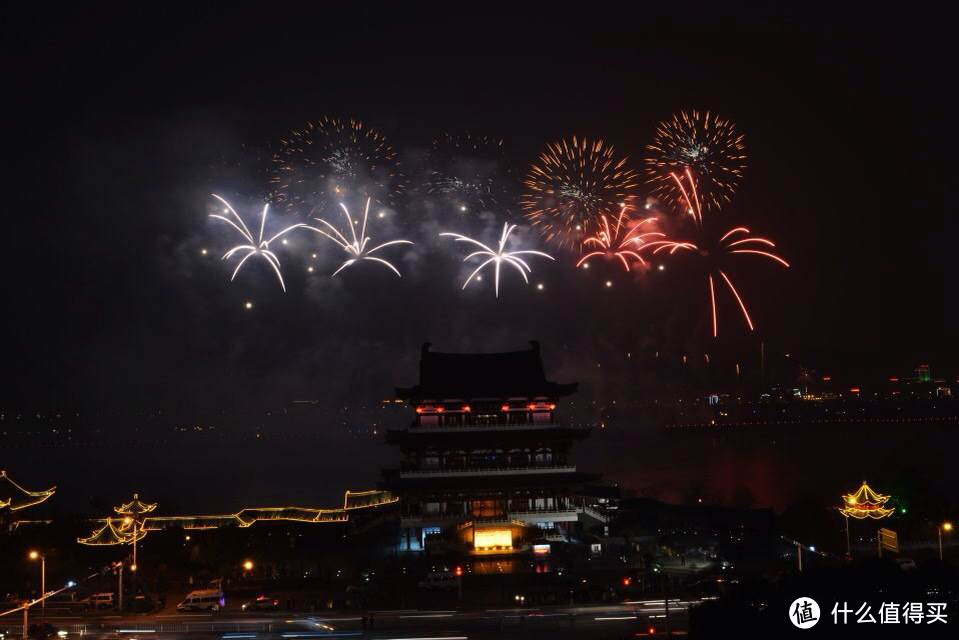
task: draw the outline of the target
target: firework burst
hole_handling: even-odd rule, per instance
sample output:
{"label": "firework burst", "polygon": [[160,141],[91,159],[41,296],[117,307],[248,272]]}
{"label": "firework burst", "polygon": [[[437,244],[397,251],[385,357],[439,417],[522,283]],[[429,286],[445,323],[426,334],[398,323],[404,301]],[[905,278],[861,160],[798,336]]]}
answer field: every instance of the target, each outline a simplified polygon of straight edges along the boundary
{"label": "firework burst", "polygon": [[627,216],[628,207],[622,206],[612,226],[605,214],[601,214],[601,230],[596,235],[588,237],[583,241],[583,250],[588,251],[576,263],[577,267],[586,265],[590,259],[601,256],[620,260],[627,273],[631,267],[630,260],[645,266],[646,262],[640,254],[643,248],[649,246],[650,238],[660,239],[665,238],[665,234],[657,231],[642,232],[644,225],[656,222],[657,218],[651,217],[636,221]]}
{"label": "firework burst", "polygon": [[389,241],[370,248],[366,248],[371,238],[366,234],[367,228],[368,216],[371,199],[367,198],[359,235],[357,235],[356,226],[359,221],[353,220],[346,205],[342,203],[339,205],[343,211],[352,240],[350,240],[334,226],[325,220],[316,218],[325,228],[320,228],[303,225],[308,229],[322,235],[331,240],[343,249],[350,257],[337,269],[333,272],[332,276],[336,276],[339,272],[362,260],[377,262],[387,267],[401,278],[401,273],[393,264],[372,254],[388,246],[404,244],[413,245],[412,241],[402,239]]}
{"label": "firework burst", "polygon": [[503,230],[496,250],[476,240],[460,234],[449,232],[440,233],[440,236],[453,237],[456,242],[465,242],[479,247],[479,249],[467,255],[463,261],[467,262],[475,257],[484,259],[475,270],[470,273],[463,285],[462,289],[466,288],[474,279],[478,279],[479,275],[484,268],[491,265],[494,271],[494,285],[495,297],[498,297],[501,264],[508,264],[518,271],[528,285],[529,280],[526,274],[533,272],[527,261],[519,256],[534,255],[554,260],[553,257],[543,252],[531,250],[507,251],[506,247],[509,237],[517,226],[504,223]]}
{"label": "firework burst", "polygon": [[433,141],[431,157],[432,166],[424,188],[428,195],[444,200],[446,205],[459,212],[488,211],[498,207],[509,195],[508,180],[509,171],[504,156],[504,141],[500,138],[467,134],[455,135],[447,133]]}
{"label": "firework burst", "polygon": [[242,255],[231,277],[232,282],[245,264],[251,257],[257,257],[268,263],[275,273],[284,292],[286,291],[279,260],[275,253],[270,248],[270,243],[298,228],[307,226],[303,224],[294,224],[283,229],[271,237],[264,239],[265,226],[268,214],[269,204],[264,205],[261,215],[258,235],[255,239],[240,215],[234,209],[230,203],[216,194],[211,194],[225,206],[222,214],[210,214],[210,217],[227,223],[241,235],[245,242],[230,249],[222,256],[222,260],[228,260],[237,255]]}
{"label": "firework burst", "polygon": [[681,175],[690,168],[699,178],[703,205],[706,210],[717,209],[729,201],[736,190],[745,170],[746,155],[743,134],[737,132],[732,122],[712,113],[694,110],[682,111],[657,126],[653,142],[646,147],[652,154],[645,159],[647,182],[653,185],[653,193],[664,202],[681,205],[685,202],[670,174]]}
{"label": "firework burst", "polygon": [[326,208],[331,201],[338,201],[348,194],[358,194],[390,205],[396,193],[402,191],[405,184],[396,159],[396,153],[382,134],[358,120],[323,117],[291,132],[280,140],[280,149],[273,155],[270,182],[273,202],[289,210],[302,208],[309,212]]}
{"label": "firework burst", "polygon": [[732,256],[751,255],[759,256],[790,268],[790,263],[770,250],[776,247],[775,243],[767,238],[752,236],[750,229],[740,226],[726,229],[717,227],[704,221],[700,207],[695,180],[687,169],[688,187],[684,187],[682,178],[674,174],[672,178],[683,196],[683,204],[693,220],[697,236],[695,241],[677,241],[666,239],[653,240],[645,244],[655,254],[663,252],[673,255],[679,252],[689,252],[701,258],[705,267],[713,337],[718,337],[717,285],[725,285],[736,301],[750,332],[755,328],[745,303],[727,272],[729,260]]}
{"label": "firework burst", "polygon": [[570,141],[563,140],[548,145],[531,168],[524,183],[526,190],[521,200],[521,205],[532,225],[550,242],[555,242],[560,246],[575,246],[581,242],[582,237],[597,233],[601,213],[632,202],[635,197],[633,190],[638,184],[638,175],[627,166],[627,157],[617,157],[614,147],[601,140],[591,142],[574,136]]}

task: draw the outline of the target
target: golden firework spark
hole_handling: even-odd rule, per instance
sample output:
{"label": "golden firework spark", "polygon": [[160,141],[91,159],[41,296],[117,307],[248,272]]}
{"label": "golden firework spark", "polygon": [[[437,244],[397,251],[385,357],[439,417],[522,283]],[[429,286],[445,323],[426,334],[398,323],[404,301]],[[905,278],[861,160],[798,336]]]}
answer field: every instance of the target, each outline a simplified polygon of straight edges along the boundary
{"label": "golden firework spark", "polygon": [[348,195],[357,195],[391,205],[394,195],[406,187],[396,159],[397,154],[381,133],[358,120],[323,117],[291,132],[280,140],[280,148],[274,155],[270,181],[272,202],[288,210],[303,209],[305,213],[325,210],[331,202],[338,202]]}
{"label": "golden firework spark", "polygon": [[565,139],[549,144],[532,166],[524,183],[526,191],[521,200],[521,205],[532,225],[550,242],[554,242],[561,246],[578,246],[583,238],[599,232],[600,214],[631,203],[636,197],[632,190],[638,185],[638,175],[627,166],[628,157],[618,157],[613,146],[601,140],[592,141],[574,136],[569,140]]}
{"label": "golden firework spark", "polygon": [[685,205],[685,200],[671,174],[684,175],[687,169],[691,169],[697,177],[704,210],[718,209],[730,200],[743,176],[746,165],[744,135],[738,132],[732,122],[708,111],[691,110],[679,112],[658,125],[653,142],[646,147],[652,154],[645,159],[647,182],[653,186],[653,194],[664,202],[678,206]]}

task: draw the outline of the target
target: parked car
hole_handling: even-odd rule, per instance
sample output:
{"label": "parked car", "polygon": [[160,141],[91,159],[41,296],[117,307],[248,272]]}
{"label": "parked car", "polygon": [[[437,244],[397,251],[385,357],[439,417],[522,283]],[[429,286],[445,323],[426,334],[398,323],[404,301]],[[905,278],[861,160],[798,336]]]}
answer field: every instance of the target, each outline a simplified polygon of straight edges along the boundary
{"label": "parked car", "polygon": [[129,611],[137,613],[149,613],[156,607],[152,598],[144,594],[139,594],[130,599],[126,607]]}
{"label": "parked car", "polygon": [[279,600],[265,595],[261,595],[253,600],[246,602],[241,605],[241,610],[246,611],[273,611],[279,609]]}
{"label": "parked car", "polygon": [[177,611],[205,611],[216,612],[221,610],[225,605],[225,600],[224,593],[219,589],[204,589],[190,592],[184,600],[176,606]]}
{"label": "parked car", "polygon": [[97,610],[108,609],[113,609],[115,605],[115,594],[111,592],[103,592],[93,594],[79,602],[85,604],[88,608]]}

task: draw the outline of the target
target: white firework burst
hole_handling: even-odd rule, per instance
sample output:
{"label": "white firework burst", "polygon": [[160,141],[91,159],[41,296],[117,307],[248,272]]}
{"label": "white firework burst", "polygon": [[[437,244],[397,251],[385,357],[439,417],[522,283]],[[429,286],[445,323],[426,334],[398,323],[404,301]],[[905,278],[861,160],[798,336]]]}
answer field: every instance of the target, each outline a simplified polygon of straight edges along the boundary
{"label": "white firework burst", "polygon": [[498,292],[501,264],[508,264],[517,270],[528,285],[527,273],[532,273],[531,267],[524,259],[519,257],[523,255],[534,255],[554,260],[553,257],[543,252],[531,250],[507,251],[506,246],[509,237],[517,226],[504,223],[503,229],[496,251],[479,241],[457,233],[445,232],[438,234],[443,236],[453,237],[456,242],[466,242],[477,246],[481,249],[468,254],[462,261],[466,262],[475,257],[486,258],[467,278],[462,288],[463,290],[475,279],[480,280],[480,272],[486,267],[493,264],[494,274],[494,287],[495,295],[498,299]]}
{"label": "white firework burst", "polygon": [[301,223],[286,227],[268,239],[264,239],[265,224],[268,214],[269,204],[265,204],[262,211],[258,236],[255,238],[241,217],[228,201],[216,194],[211,194],[225,206],[223,214],[232,214],[232,218],[222,214],[211,214],[210,217],[225,222],[235,229],[244,239],[245,243],[233,247],[222,256],[222,260],[230,260],[234,255],[243,254],[230,279],[233,281],[245,263],[252,257],[260,257],[271,266],[275,273],[284,292],[286,291],[282,275],[280,262],[277,256],[270,248],[270,243],[298,228],[308,226]]}
{"label": "white firework burst", "polygon": [[392,245],[406,244],[413,245],[412,241],[402,239],[389,241],[370,248],[366,248],[371,239],[366,233],[369,209],[372,198],[367,198],[360,232],[357,236],[356,225],[345,204],[340,203],[350,231],[351,241],[333,225],[323,219],[316,218],[327,230],[320,228],[309,226],[307,228],[326,237],[338,245],[350,256],[331,276],[335,276],[341,271],[361,260],[367,260],[377,262],[389,268],[400,278],[401,274],[395,266],[386,260],[372,255],[379,250]]}

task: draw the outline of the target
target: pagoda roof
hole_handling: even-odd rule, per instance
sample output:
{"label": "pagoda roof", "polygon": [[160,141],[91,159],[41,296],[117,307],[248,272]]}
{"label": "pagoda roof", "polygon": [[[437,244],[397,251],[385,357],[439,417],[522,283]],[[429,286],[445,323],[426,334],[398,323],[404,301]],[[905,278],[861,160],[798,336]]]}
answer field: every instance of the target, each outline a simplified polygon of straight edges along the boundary
{"label": "pagoda roof", "polygon": [[12,511],[16,511],[39,504],[47,500],[55,493],[56,487],[51,488],[43,491],[29,491],[18,484],[10,478],[5,470],[0,470],[0,509],[7,508]]}
{"label": "pagoda roof", "polygon": [[114,508],[114,510],[117,514],[124,515],[139,515],[151,512],[156,509],[158,503],[145,503],[139,500],[137,493],[134,493],[132,500],[119,506]]}
{"label": "pagoda roof", "polygon": [[431,343],[424,343],[421,353],[419,384],[412,387],[400,387],[396,389],[398,396],[405,399],[456,399],[533,397],[559,397],[569,395],[576,391],[578,384],[560,384],[546,379],[538,342],[530,341],[531,349],[499,353],[448,353],[430,351]]}
{"label": "pagoda roof", "polygon": [[[90,546],[110,546],[133,543],[134,535],[132,532],[128,533],[123,533],[119,528],[114,525],[113,519],[108,518],[103,526],[94,532],[88,538],[77,538],[78,543]],[[138,531],[136,535],[137,540],[141,540],[146,533],[145,531]]]}
{"label": "pagoda roof", "polygon": [[844,505],[838,510],[845,516],[860,519],[870,518],[879,519],[889,516],[893,513],[894,509],[885,507],[885,503],[889,500],[890,496],[877,493],[864,481],[858,490],[854,493],[843,495]]}

